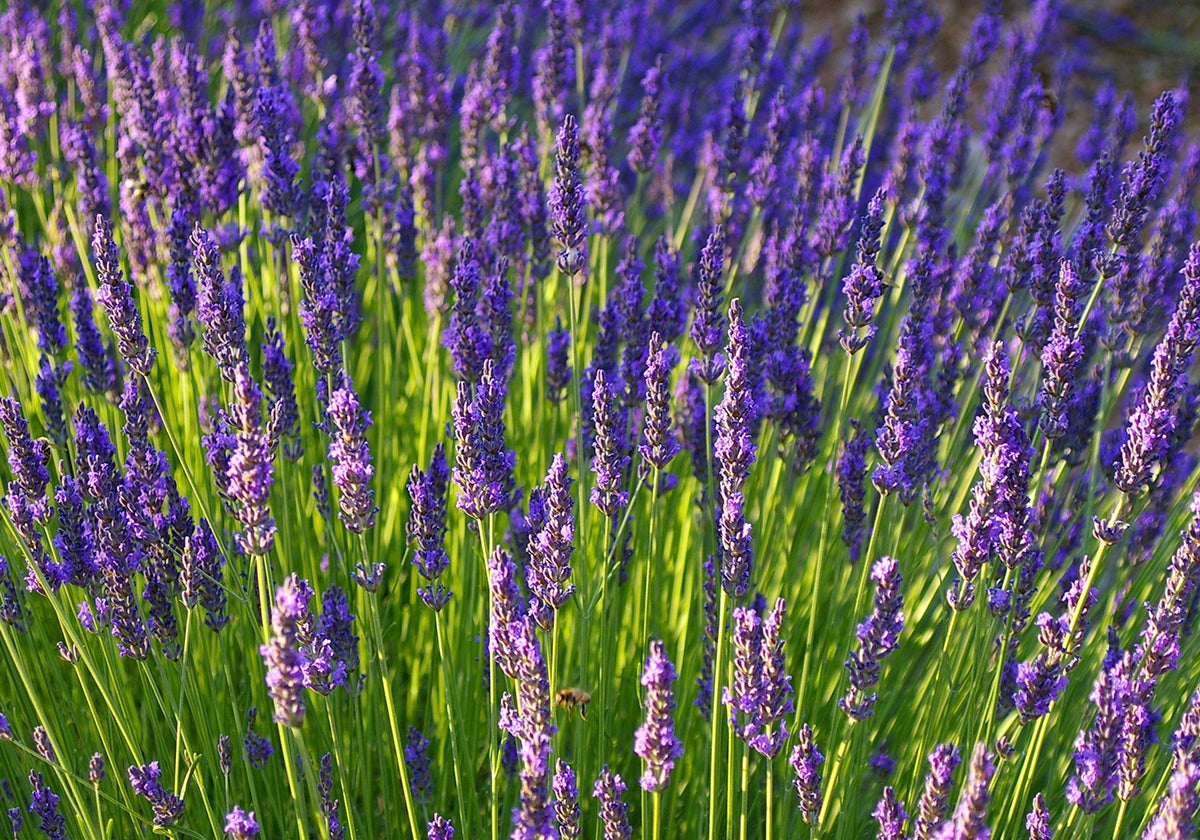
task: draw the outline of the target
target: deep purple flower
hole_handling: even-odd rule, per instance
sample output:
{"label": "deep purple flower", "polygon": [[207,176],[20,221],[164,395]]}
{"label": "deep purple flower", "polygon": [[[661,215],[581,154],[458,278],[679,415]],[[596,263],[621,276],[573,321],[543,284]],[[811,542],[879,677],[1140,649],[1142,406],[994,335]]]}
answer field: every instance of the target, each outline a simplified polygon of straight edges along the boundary
{"label": "deep purple flower", "polygon": [[226,822],[223,831],[234,840],[253,840],[260,832],[260,827],[255,817],[254,811],[246,812],[239,806],[235,806],[226,816]]}
{"label": "deep purple flower", "polygon": [[38,830],[45,834],[49,840],[66,840],[65,821],[62,815],[58,811],[59,797],[45,784],[43,775],[36,771],[30,771],[29,779],[32,790],[31,802],[28,808],[30,815],[38,819]]}
{"label": "deep purple flower", "polygon": [[97,752],[91,756],[88,765],[88,780],[94,787],[99,785],[106,775],[104,758],[101,753]]}
{"label": "deep purple flower", "polygon": [[1200,765],[1190,758],[1177,764],[1171,774],[1167,790],[1160,801],[1157,812],[1142,836],[1144,840],[1174,840],[1195,835],[1195,816],[1200,800],[1200,795],[1197,791],[1200,784]]}
{"label": "deep purple flower", "polygon": [[282,333],[278,330],[274,316],[268,316],[265,326],[265,336],[261,346],[263,362],[263,385],[268,398],[267,414],[270,419],[270,436],[273,442],[277,442],[282,438],[287,438],[282,448],[285,455],[293,461],[297,460],[303,455],[303,446],[300,436],[299,410],[296,399],[293,377],[294,366],[288,357]]}
{"label": "deep purple flower", "polygon": [[991,755],[981,741],[975,746],[969,766],[967,779],[962,790],[958,804],[950,820],[943,824],[934,836],[934,840],[987,840],[992,835],[986,823],[986,810],[990,797],[989,788],[995,769]]}
{"label": "deep purple flower", "polygon": [[[4,396],[0,401],[0,426],[8,443],[8,463],[12,476],[5,502],[14,518],[26,520],[31,527],[33,522],[44,523],[49,519],[51,511],[46,499],[46,492],[50,477],[48,468],[49,450],[44,440],[35,440],[31,437],[28,424],[16,399]],[[25,526],[18,523],[18,529],[23,531]]]}
{"label": "deep purple flower", "polygon": [[446,605],[451,593],[436,580],[449,567],[449,558],[445,550],[447,492],[449,480],[444,444],[438,443],[435,447],[427,473],[414,466],[407,485],[411,506],[406,531],[410,548],[414,553],[413,562],[419,572],[431,585],[417,589],[418,593],[427,606],[436,612]]}
{"label": "deep purple flower", "polygon": [[853,218],[856,196],[855,186],[865,162],[865,156],[862,137],[857,135],[845,146],[836,172],[828,172],[822,188],[821,201],[812,237],[811,246],[820,257],[826,258],[846,248],[846,240]]}
{"label": "deep purple flower", "polygon": [[160,782],[161,770],[156,760],[145,766],[130,766],[128,772],[129,780],[134,793],[148,800],[152,806],[154,825],[160,827],[171,827],[182,817],[184,810],[184,800],[164,788]]}
{"label": "deep purple flower", "polygon": [[884,556],[875,562],[870,577],[876,584],[873,611],[867,619],[858,625],[856,633],[860,646],[858,650],[851,652],[846,662],[849,679],[849,688],[846,695],[839,701],[839,707],[856,722],[873,716],[876,693],[868,691],[878,682],[882,658],[895,649],[904,626],[902,580],[896,559]]}
{"label": "deep purple flower", "polygon": [[599,801],[600,817],[603,827],[603,840],[629,840],[632,836],[632,829],[627,816],[628,805],[622,800],[626,787],[619,774],[613,774],[605,764],[595,783],[592,796]]}
{"label": "deep purple flower", "polygon": [[848,328],[846,333],[839,332],[839,342],[848,353],[853,354],[864,348],[874,335],[877,328],[873,325],[875,303],[883,292],[883,275],[877,265],[883,227],[884,203],[886,197],[882,186],[872,198],[862,219],[856,259],[850,271],[843,281],[842,290],[845,300],[843,316]]}
{"label": "deep purple flower", "polygon": [[565,275],[572,278],[586,270],[588,259],[586,234],[587,230],[584,202],[584,191],[579,174],[580,151],[578,125],[573,115],[567,115],[563,120],[556,140],[556,163],[555,176],[549,199],[554,236],[559,246],[556,256],[558,268]]}
{"label": "deep purple flower", "polygon": [[[263,84],[258,89],[253,104],[253,111],[259,132],[259,141],[264,160],[262,202],[265,209],[271,213],[289,217],[301,216],[302,201],[298,180],[300,166],[292,157],[293,135],[289,111],[291,104],[279,87]],[[264,23],[264,30],[269,32],[269,24]]]}
{"label": "deep purple flower", "polygon": [[904,823],[908,816],[893,787],[886,785],[872,815],[879,824],[879,830],[876,835],[876,840],[904,840],[905,836],[903,829]]}
{"label": "deep purple flower", "polygon": [[646,72],[641,81],[642,97],[638,118],[630,132],[628,141],[630,149],[626,158],[631,169],[640,175],[652,169],[662,140],[662,118],[660,114],[663,58],[661,54],[654,64]]}
{"label": "deep purple flower", "polygon": [[1184,282],[1175,311],[1164,335],[1155,350],[1152,362],[1150,378],[1141,401],[1130,415],[1113,480],[1127,494],[1135,494],[1152,482],[1154,468],[1159,467],[1173,432],[1176,414],[1173,409],[1181,390],[1181,378],[1191,365],[1194,349],[1200,337],[1200,243],[1193,244],[1183,270]]}
{"label": "deep purple flower", "polygon": [[97,216],[95,231],[92,241],[93,256],[99,285],[97,299],[108,315],[110,325],[116,337],[122,358],[135,371],[145,377],[150,373],[156,354],[144,331],[140,312],[133,298],[133,288],[126,279],[120,265],[120,255],[108,222],[103,216]]}
{"label": "deep purple flower", "polygon": [[409,773],[409,784],[415,801],[423,807],[428,805],[432,798],[433,784],[430,775],[430,759],[428,752],[430,743],[417,728],[410,726],[405,740],[404,751],[405,762]]}
{"label": "deep purple flower", "polygon": [[370,486],[374,472],[365,431],[371,424],[369,413],[361,408],[358,396],[350,383],[347,375],[343,372],[342,385],[335,390],[329,399],[328,414],[332,424],[329,454],[332,464],[333,482],[339,491],[340,516],[347,528],[353,533],[362,534],[374,525],[377,508],[374,504],[374,492]]}
{"label": "deep purple flower", "polygon": [[293,572],[276,591],[276,604],[272,614],[272,634],[268,643],[259,647],[267,671],[266,682],[275,707],[274,720],[286,726],[299,728],[303,723],[305,714],[303,669],[307,658],[301,650],[299,635],[301,623],[310,617],[310,605],[297,576]]}
{"label": "deep purple flower", "polygon": [[917,816],[913,826],[912,840],[929,840],[945,818],[948,810],[949,798],[954,783],[953,772],[961,761],[958,749],[953,744],[938,744],[928,757],[929,769],[922,794],[918,803]]}
{"label": "deep purple flower", "polygon": [[557,404],[563,401],[566,395],[566,389],[572,378],[572,373],[570,360],[571,338],[569,331],[562,326],[560,317],[556,315],[555,326],[547,333],[546,346],[546,398],[551,402]]}
{"label": "deep purple flower", "polygon": [[674,347],[665,343],[659,332],[655,331],[650,336],[649,353],[645,370],[646,403],[644,432],[638,450],[643,461],[642,474],[648,477],[652,469],[665,470],[681,448],[672,425],[670,409],[670,383],[671,369],[678,355]]}
{"label": "deep purple flower", "polygon": [[1043,383],[1041,395],[1042,429],[1048,439],[1058,439],[1066,432],[1068,425],[1068,411],[1072,394],[1084,355],[1084,343],[1079,335],[1080,299],[1083,289],[1073,263],[1065,259],[1061,262],[1054,306],[1054,326],[1042,353]]}
{"label": "deep purple flower", "polygon": [[797,735],[797,742],[789,758],[789,762],[795,774],[794,785],[802,818],[807,825],[816,827],[823,802],[821,787],[820,765],[825,761],[824,757],[817,749],[814,733],[811,727],[807,724],[802,725]]}
{"label": "deep purple flower", "polygon": [[1026,818],[1026,827],[1029,833],[1029,840],[1051,840],[1053,834],[1050,824],[1051,815],[1046,804],[1043,794],[1039,793],[1034,796],[1033,807]]}
{"label": "deep purple flower", "polygon": [[715,383],[724,367],[724,360],[718,356],[724,326],[721,308],[725,290],[724,262],[725,254],[725,230],[718,225],[709,234],[701,251],[697,268],[696,295],[696,309],[690,332],[691,338],[702,358],[692,360],[691,368],[701,380],[710,385]]}
{"label": "deep purple flower", "polygon": [[226,606],[227,599],[223,579],[224,558],[217,543],[211,527],[206,519],[201,518],[192,533],[186,538],[180,569],[180,577],[183,604],[190,609],[201,606],[205,609],[205,624],[215,632],[220,631],[229,621]]}
{"label": "deep purple flower", "polygon": [[506,448],[504,418],[505,384],[494,376],[492,359],[484,362],[480,380],[473,389],[468,383],[460,381],[452,410],[455,445],[455,465],[453,476],[460,489],[457,507],[473,519],[480,519],[508,507],[513,494],[513,469],[515,465],[515,454]]}
{"label": "deep purple flower", "polygon": [[243,293],[240,285],[232,278],[227,280],[221,265],[219,249],[213,237],[197,223],[190,236],[194,272],[196,277],[197,317],[203,328],[203,347],[213,359],[222,378],[233,383],[237,367],[249,361],[245,338],[246,328]]}
{"label": "deep purple flower", "polygon": [[871,437],[857,420],[850,419],[851,435],[843,445],[842,453],[838,460],[837,469],[838,487],[843,513],[842,539],[849,549],[849,558],[852,563],[859,559],[866,535],[866,515],[864,505],[866,468],[865,461],[871,442]]}
{"label": "deep purple flower", "polygon": [[241,364],[235,371],[234,381],[235,387],[234,423],[235,439],[232,453],[229,457],[226,475],[229,495],[236,504],[236,514],[244,529],[238,536],[239,544],[246,553],[254,555],[268,554],[274,544],[276,528],[269,506],[270,492],[274,480],[271,448],[267,429],[262,414],[262,392],[245,364]]}
{"label": "deep purple flower", "polygon": [[526,575],[531,597],[529,607],[530,613],[542,628],[548,631],[553,627],[555,613],[564,607],[576,590],[570,579],[572,572],[570,561],[574,550],[575,526],[573,511],[575,500],[571,490],[572,481],[565,457],[555,453],[541,489],[543,511],[541,524],[529,538],[528,549],[529,560]]}
{"label": "deep purple flower", "polygon": [[610,384],[604,370],[600,369],[595,372],[592,396],[592,420],[595,431],[593,470],[595,478],[590,497],[592,503],[610,517],[616,517],[628,502],[628,492],[622,489],[624,473],[629,461],[626,451],[625,424],[619,405],[618,388]]}
{"label": "deep purple flower", "polygon": [[76,345],[85,388],[94,393],[114,392],[118,389],[108,351],[94,320],[93,303],[89,288],[81,283],[73,289],[71,299],[71,310],[76,333]]}
{"label": "deep purple flower", "polygon": [[450,821],[435,812],[428,824],[427,831],[427,840],[452,840],[455,836],[455,831]]}
{"label": "deep purple flower", "polygon": [[16,288],[27,318],[36,330],[38,348],[51,355],[59,355],[67,345],[67,334],[58,312],[58,283],[48,258],[31,248],[24,248],[19,256]]}
{"label": "deep purple flower", "polygon": [[751,526],[745,515],[743,489],[757,455],[752,429],[757,413],[750,376],[749,338],[738,301],[734,299],[729,310],[728,372],[723,398],[714,413],[716,432],[714,456],[719,472],[720,505],[719,526],[722,586],[730,596],[740,600],[748,592],[753,564],[753,546],[751,538]]}
{"label": "deep purple flower", "polygon": [[561,759],[557,759],[555,772],[552,782],[555,818],[559,828],[561,840],[578,840],[582,833],[580,822],[580,809],[575,771]]}
{"label": "deep purple flower", "polygon": [[656,639],[650,642],[650,650],[640,682],[645,689],[644,703],[646,715],[644,724],[635,731],[634,752],[643,759],[645,766],[640,782],[643,789],[652,793],[666,789],[675,762],[683,753],[682,744],[675,735],[673,717],[675,702],[672,685],[679,676],[666,655],[664,642]]}

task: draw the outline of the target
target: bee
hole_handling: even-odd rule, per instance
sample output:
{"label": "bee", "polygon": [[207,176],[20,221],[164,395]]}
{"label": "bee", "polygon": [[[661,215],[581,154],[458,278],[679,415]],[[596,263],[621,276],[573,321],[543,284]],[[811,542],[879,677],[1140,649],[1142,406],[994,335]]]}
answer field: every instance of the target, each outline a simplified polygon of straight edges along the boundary
{"label": "bee", "polygon": [[591,694],[579,688],[568,687],[559,690],[556,695],[556,705],[561,708],[566,708],[570,718],[570,710],[579,707],[581,719],[586,721],[586,709],[592,698]]}

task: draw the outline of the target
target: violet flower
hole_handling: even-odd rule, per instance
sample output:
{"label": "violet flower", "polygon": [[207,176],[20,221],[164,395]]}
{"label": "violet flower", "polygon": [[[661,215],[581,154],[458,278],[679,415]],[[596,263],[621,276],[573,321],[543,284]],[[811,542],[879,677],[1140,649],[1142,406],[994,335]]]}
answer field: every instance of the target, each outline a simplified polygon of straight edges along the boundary
{"label": "violet flower", "polygon": [[797,734],[797,742],[789,758],[789,762],[795,774],[794,785],[802,818],[807,825],[817,827],[823,801],[821,782],[820,765],[825,761],[824,756],[818,751],[813,730],[808,724],[803,724]]}
{"label": "violet flower", "polygon": [[967,779],[962,790],[958,804],[950,820],[943,824],[934,836],[934,840],[988,840],[991,834],[986,822],[986,811],[990,797],[989,788],[995,769],[991,755],[981,741],[975,746],[969,766]]}
{"label": "violet flower", "polygon": [[553,628],[555,613],[564,607],[576,588],[570,580],[572,572],[570,561],[574,551],[575,527],[573,512],[575,500],[570,488],[574,480],[570,476],[566,460],[561,454],[556,453],[548,470],[545,481],[541,487],[543,510],[542,522],[535,532],[530,535],[528,549],[529,560],[526,575],[531,597],[529,607],[530,613],[541,627],[548,632]]}
{"label": "violet flower", "polygon": [[44,834],[51,840],[66,840],[65,820],[58,810],[59,797],[46,785],[42,774],[31,770],[29,776],[32,792],[30,804],[28,808],[30,815],[38,820],[38,830]]}
{"label": "violet flower", "polygon": [[309,604],[301,589],[301,582],[293,572],[276,591],[276,604],[272,614],[272,634],[268,643],[261,646],[260,651],[267,671],[266,680],[269,694],[274,704],[274,720],[286,726],[297,728],[303,724],[305,715],[304,686],[304,668],[307,658],[301,650],[299,635],[301,621],[306,620]]}
{"label": "violet flower", "polygon": [[849,687],[846,695],[838,701],[839,707],[854,721],[865,720],[873,715],[876,692],[868,692],[879,680],[881,660],[898,646],[899,637],[904,627],[903,600],[901,589],[902,580],[896,559],[884,556],[875,562],[870,577],[876,584],[873,612],[865,621],[859,624],[856,633],[860,648],[851,652],[846,662],[849,680]]}
{"label": "violet flower", "polygon": [[184,813],[184,800],[164,788],[160,782],[161,770],[156,760],[145,766],[130,766],[128,772],[129,780],[134,793],[146,799],[152,805],[154,826],[165,828],[175,825]]}
{"label": "violet flower", "polygon": [[613,774],[605,764],[593,787],[593,797],[598,800],[604,840],[630,840],[633,833],[627,816],[628,806],[622,799],[627,787],[618,774]]}
{"label": "violet flower", "polygon": [[562,326],[560,316],[555,317],[555,326],[547,333],[546,346],[546,398],[551,402],[557,404],[566,398],[566,389],[572,378],[570,358],[571,338],[569,331]]}
{"label": "violet flower", "polygon": [[675,709],[675,701],[672,685],[679,677],[666,655],[664,642],[656,639],[650,641],[650,650],[640,682],[645,689],[645,722],[636,730],[634,738],[634,752],[643,760],[645,767],[640,783],[644,790],[655,793],[665,789],[676,760],[683,754],[682,744],[675,735],[672,717]]}
{"label": "violet flower", "polygon": [[571,278],[585,271],[588,262],[587,245],[587,227],[584,204],[584,191],[579,174],[580,151],[578,125],[573,115],[568,115],[563,118],[556,142],[556,163],[555,176],[549,199],[554,236],[559,246],[556,256],[557,266],[562,273]]}
{"label": "violet flower", "polygon": [[253,840],[260,832],[260,827],[255,818],[254,811],[246,812],[239,806],[234,806],[232,810],[227,814],[224,828],[224,832],[234,840]]}
{"label": "violet flower", "polygon": [[714,458],[718,466],[720,498],[719,526],[722,586],[731,597],[739,600],[749,591],[753,563],[753,546],[751,538],[751,526],[745,515],[743,490],[749,475],[749,471],[757,456],[752,430],[757,414],[749,373],[749,338],[742,316],[740,303],[735,299],[731,304],[729,313],[728,370],[723,398],[714,413],[716,432]]}
{"label": "violet flower", "polygon": [[718,225],[709,234],[701,251],[697,268],[696,295],[696,309],[690,332],[692,340],[700,354],[701,358],[692,360],[690,369],[706,384],[711,385],[716,382],[724,367],[724,360],[719,357],[720,342],[724,327],[721,306],[725,290],[724,262],[725,242],[725,230]]}
{"label": "violet flower", "polygon": [[879,829],[876,835],[876,840],[904,840],[905,836],[903,829],[904,822],[908,818],[903,802],[899,800],[893,786],[887,785],[883,790],[881,797],[871,815],[879,823]]}
{"label": "violet flower", "polygon": [[563,759],[557,759],[555,772],[552,782],[554,801],[553,806],[561,840],[578,840],[582,834],[582,827],[580,823],[581,812],[575,772]]}
{"label": "violet flower", "polygon": [[918,802],[916,819],[913,826],[912,840],[929,840],[945,818],[949,807],[949,797],[953,787],[953,772],[962,760],[957,749],[953,744],[938,744],[928,757],[929,769],[922,794]]}
{"label": "violet flower", "polygon": [[411,506],[406,531],[410,548],[414,554],[413,562],[421,576],[431,584],[418,589],[418,594],[427,605],[437,613],[446,605],[451,593],[437,580],[449,565],[449,558],[445,550],[447,492],[449,480],[444,444],[439,443],[435,446],[427,473],[414,466],[407,485]]}
{"label": "violet flower", "polygon": [[595,453],[593,459],[593,471],[595,478],[590,497],[592,503],[610,517],[616,517],[628,502],[628,492],[622,489],[623,475],[630,459],[626,454],[625,425],[618,404],[618,389],[610,384],[604,370],[600,369],[595,373],[592,397],[593,423],[595,430]]}
{"label": "violet flower", "polygon": [[1027,816],[1025,824],[1029,834],[1029,840],[1052,840],[1053,833],[1050,824],[1051,815],[1046,804],[1045,798],[1042,793],[1037,793],[1034,798],[1032,809]]}
{"label": "violet flower", "polygon": [[452,410],[455,445],[455,467],[452,475],[460,490],[456,505],[472,519],[480,519],[508,507],[513,494],[513,469],[515,465],[515,453],[505,448],[505,425],[503,420],[505,385],[494,376],[492,359],[484,361],[481,379],[474,388],[460,380]]}
{"label": "violet flower", "polygon": [[226,475],[230,498],[235,501],[237,517],[244,529],[238,536],[239,544],[246,553],[254,555],[266,555],[274,545],[276,527],[269,506],[271,488],[274,480],[271,447],[262,413],[262,392],[245,364],[241,364],[235,371],[234,380],[236,401],[233,409],[236,433],[233,451],[229,458]]}
{"label": "violet flower", "polygon": [[144,331],[140,312],[133,298],[133,288],[126,279],[120,265],[120,253],[114,240],[112,231],[107,219],[97,215],[95,231],[92,240],[92,247],[98,283],[97,300],[106,311],[122,357],[131,369],[145,377],[150,374],[157,351],[152,348]]}
{"label": "violet flower", "polygon": [[427,828],[427,840],[452,840],[455,836],[455,831],[450,821],[440,815],[435,813],[429,822]]}
{"label": "violet flower", "polygon": [[333,484],[339,489],[340,516],[347,529],[356,534],[363,534],[373,526],[378,509],[374,504],[374,492],[370,486],[374,472],[365,431],[371,424],[370,413],[360,407],[360,401],[344,371],[341,385],[331,395],[328,406],[328,415],[332,424],[329,454],[332,465]]}

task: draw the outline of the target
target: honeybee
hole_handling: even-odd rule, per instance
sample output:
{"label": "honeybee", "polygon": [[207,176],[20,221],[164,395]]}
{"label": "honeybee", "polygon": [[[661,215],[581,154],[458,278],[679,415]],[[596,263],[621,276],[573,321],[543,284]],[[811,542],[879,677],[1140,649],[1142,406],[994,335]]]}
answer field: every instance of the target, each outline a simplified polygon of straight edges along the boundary
{"label": "honeybee", "polygon": [[591,694],[579,688],[567,687],[559,690],[556,695],[556,705],[561,708],[566,708],[568,712],[568,718],[570,718],[570,710],[578,707],[582,721],[586,719],[586,709],[592,698]]}

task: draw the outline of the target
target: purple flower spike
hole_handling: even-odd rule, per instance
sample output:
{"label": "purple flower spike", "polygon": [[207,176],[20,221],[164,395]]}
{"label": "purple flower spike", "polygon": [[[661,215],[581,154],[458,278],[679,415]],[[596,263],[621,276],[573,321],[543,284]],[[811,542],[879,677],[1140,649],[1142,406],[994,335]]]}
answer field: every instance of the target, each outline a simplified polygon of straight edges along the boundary
{"label": "purple flower spike", "polygon": [[879,824],[879,830],[876,835],[876,840],[904,840],[905,836],[903,829],[904,823],[908,816],[904,808],[903,802],[899,800],[893,787],[889,785],[884,787],[882,795],[872,815]]}
{"label": "purple flower spike", "polygon": [[724,264],[725,252],[725,230],[718,225],[710,233],[701,251],[698,265],[696,286],[697,292],[696,310],[690,333],[691,338],[702,358],[693,360],[691,366],[694,373],[704,382],[711,385],[716,382],[724,366],[723,361],[718,355],[724,326],[721,308],[725,290]]}
{"label": "purple flower spike", "polygon": [[883,276],[877,265],[880,248],[886,197],[882,186],[872,198],[863,217],[856,261],[843,282],[842,290],[846,300],[843,316],[849,331],[839,333],[839,341],[846,352],[853,354],[864,348],[873,336],[876,329],[873,323],[875,303],[883,292]]}
{"label": "purple flower spike", "polygon": [[578,840],[582,834],[582,827],[580,823],[581,813],[578,797],[578,789],[574,770],[561,759],[556,761],[556,771],[553,777],[552,786],[554,797],[554,811],[559,830],[561,840]]}
{"label": "purple flower spike", "polygon": [[1045,798],[1041,792],[1034,796],[1033,807],[1027,816],[1025,824],[1029,834],[1029,840],[1052,840],[1053,832],[1050,825],[1051,815],[1046,803]]}
{"label": "purple flower spike", "polygon": [[663,57],[660,55],[653,66],[646,72],[641,81],[641,87],[643,94],[639,116],[630,132],[629,139],[630,150],[627,156],[627,161],[631,169],[638,174],[646,173],[652,169],[662,140],[662,119],[660,115]]}
{"label": "purple flower spike", "polygon": [[244,364],[235,371],[235,398],[234,415],[236,432],[235,445],[228,461],[226,476],[229,494],[236,503],[238,518],[244,529],[238,537],[242,549],[248,554],[261,555],[268,553],[274,545],[276,527],[270,512],[269,502],[271,489],[274,480],[272,458],[269,436],[262,415],[262,394],[258,384]]}
{"label": "purple flower spike", "polygon": [[97,300],[106,311],[122,357],[132,370],[144,376],[150,375],[156,355],[144,331],[140,312],[133,298],[133,286],[126,280],[120,265],[120,256],[110,225],[104,217],[97,215],[92,244],[98,284]]}
{"label": "purple flower spike", "polygon": [[374,491],[369,487],[374,474],[365,430],[372,424],[369,413],[361,408],[358,396],[343,371],[342,384],[330,397],[328,412],[332,425],[329,453],[332,464],[333,482],[340,492],[339,498],[340,516],[349,531],[356,534],[363,534],[373,526],[378,509],[374,504]]}
{"label": "purple flower spike", "polygon": [[1055,440],[1065,435],[1069,425],[1068,413],[1071,399],[1084,357],[1084,344],[1078,334],[1080,311],[1080,297],[1084,289],[1073,264],[1068,260],[1063,260],[1060,265],[1059,277],[1056,289],[1054,308],[1054,326],[1041,356],[1044,370],[1041,400],[1043,431],[1048,439]]}
{"label": "purple flower spike", "polygon": [[164,788],[160,782],[161,770],[156,760],[145,766],[131,766],[127,772],[133,792],[149,801],[152,807],[154,825],[163,828],[173,826],[182,817],[184,810],[184,800]]}
{"label": "purple flower spike", "polygon": [[646,689],[644,702],[646,715],[645,722],[635,731],[634,751],[645,763],[645,770],[639,782],[645,791],[658,792],[666,788],[675,762],[683,753],[682,744],[675,735],[672,717],[675,709],[675,701],[672,685],[679,676],[666,655],[664,642],[656,639],[651,641],[650,650],[641,679],[642,686]]}
{"label": "purple flower spike", "polygon": [[504,418],[505,384],[494,377],[491,359],[484,361],[481,378],[474,388],[460,380],[452,411],[456,461],[453,476],[460,489],[456,506],[472,519],[480,519],[508,507],[513,495],[513,469],[516,461],[514,452],[505,448],[505,429]]}
{"label": "purple flower spike", "polygon": [[530,536],[528,547],[529,561],[526,574],[531,597],[529,609],[535,620],[547,632],[552,629],[556,612],[564,607],[577,588],[570,581],[572,570],[570,563],[574,550],[575,524],[573,513],[575,500],[571,490],[572,480],[563,454],[555,454],[541,489],[543,512],[542,522],[537,531]]}
{"label": "purple flower spike", "polygon": [[992,757],[982,742],[976,745],[969,766],[968,775],[952,818],[941,826],[933,840],[988,840],[992,834],[985,821],[990,796],[989,788],[995,769]]}
{"label": "purple flower spike", "polygon": [[876,692],[868,692],[879,680],[882,659],[896,648],[904,626],[903,599],[901,588],[902,579],[895,559],[885,556],[876,562],[871,573],[871,578],[877,585],[872,614],[858,626],[856,634],[861,647],[851,653],[846,661],[850,685],[847,693],[839,702],[839,707],[855,721],[865,720],[873,715]]}
{"label": "purple flower spike", "polygon": [[554,236],[559,246],[556,256],[557,266],[562,273],[572,278],[585,271],[588,262],[587,243],[587,224],[585,214],[585,195],[579,172],[580,151],[578,123],[573,115],[567,115],[563,120],[556,140],[556,172],[549,199]]}
{"label": "purple flower spike", "polygon": [[628,805],[622,799],[627,787],[618,774],[613,774],[605,764],[593,787],[593,797],[599,800],[600,816],[603,827],[603,840],[629,840],[632,836],[632,829],[627,816]]}
{"label": "purple flower spike", "polygon": [[29,777],[32,793],[30,804],[28,808],[30,815],[38,819],[38,830],[45,834],[49,840],[66,840],[65,821],[62,815],[58,811],[59,797],[46,785],[42,774],[36,771],[31,771]]}
{"label": "purple flower spike", "polygon": [[1167,790],[1159,804],[1158,810],[1143,836],[1143,840],[1171,840],[1194,836],[1195,828],[1195,816],[1200,800],[1200,765],[1193,759],[1189,758],[1177,764],[1171,775]]}
{"label": "purple flower spike", "polygon": [[610,386],[604,370],[596,370],[592,395],[593,421],[595,432],[595,453],[593,461],[595,480],[590,497],[592,503],[610,517],[616,517],[628,502],[628,493],[622,489],[622,481],[629,459],[626,455],[625,430],[626,425],[619,407],[619,387]]}
{"label": "purple flower spike", "polygon": [[735,299],[730,305],[728,354],[729,366],[724,395],[714,414],[716,433],[714,456],[719,472],[720,507],[719,520],[722,586],[731,597],[739,600],[749,591],[753,559],[751,526],[745,515],[743,489],[757,455],[753,434],[757,413],[750,373],[750,340],[742,315],[740,303]]}
{"label": "purple flower spike", "polygon": [[672,365],[678,358],[677,350],[663,340],[658,331],[650,335],[649,353],[645,371],[646,403],[644,433],[638,451],[643,461],[643,474],[648,477],[651,467],[664,470],[681,450],[681,446],[673,428],[670,410],[670,378]]}
{"label": "purple flower spike", "polygon": [[1150,379],[1141,402],[1130,416],[1114,477],[1116,485],[1128,494],[1135,494],[1151,483],[1155,468],[1160,467],[1175,429],[1176,417],[1174,406],[1181,392],[1183,376],[1190,367],[1196,344],[1200,337],[1200,243],[1194,243],[1183,270],[1184,282],[1175,311],[1164,335],[1155,350],[1152,362]]}
{"label": "purple flower spike", "polygon": [[183,603],[189,610],[201,605],[205,611],[205,624],[216,633],[230,621],[226,610],[227,598],[223,580],[224,559],[208,521],[202,517],[190,536],[185,541],[180,570]]}
{"label": "purple flower spike", "polygon": [[566,389],[572,378],[570,359],[571,337],[569,331],[562,326],[561,318],[556,316],[555,327],[550,330],[547,336],[546,396],[550,402],[557,404],[565,399]]}
{"label": "purple flower spike", "polygon": [[224,831],[233,840],[254,840],[260,832],[260,827],[255,818],[254,812],[246,812],[239,806],[235,806],[226,816]]}
{"label": "purple flower spike", "polygon": [[305,593],[306,587],[293,572],[277,590],[275,609],[272,616],[272,634],[269,642],[259,648],[267,670],[266,683],[275,708],[274,719],[286,726],[299,728],[303,723],[305,715],[304,689],[304,669],[307,659],[301,649],[300,625],[311,618],[309,601]]}
{"label": "purple flower spike", "polygon": [[428,753],[430,742],[417,728],[410,726],[405,740],[404,753],[405,763],[409,772],[409,784],[415,801],[423,807],[428,805],[432,798],[433,786],[430,771],[431,762]]}
{"label": "purple flower spike", "polygon": [[418,593],[427,606],[437,612],[447,603],[451,593],[436,581],[449,565],[449,559],[444,547],[446,528],[446,511],[449,476],[444,445],[439,442],[435,447],[428,471],[424,472],[414,465],[407,486],[411,504],[409,520],[406,527],[409,545],[414,554],[413,562],[421,576],[433,585],[418,589]]}
{"label": "purple flower spike", "polygon": [[949,796],[953,787],[953,772],[961,762],[959,751],[951,744],[938,744],[928,757],[930,770],[925,780],[924,790],[918,803],[917,817],[913,827],[912,840],[929,840],[945,818],[948,810]]}
{"label": "purple flower spike", "polygon": [[427,833],[427,840],[452,840],[455,836],[455,831],[450,821],[440,815],[435,813],[428,824]]}
{"label": "purple flower spike", "polygon": [[789,762],[795,774],[794,785],[802,818],[807,825],[816,827],[823,802],[821,783],[820,765],[825,761],[824,756],[818,751],[813,730],[808,724],[804,724],[798,732],[796,745],[789,758]]}

